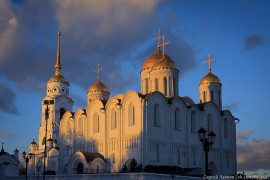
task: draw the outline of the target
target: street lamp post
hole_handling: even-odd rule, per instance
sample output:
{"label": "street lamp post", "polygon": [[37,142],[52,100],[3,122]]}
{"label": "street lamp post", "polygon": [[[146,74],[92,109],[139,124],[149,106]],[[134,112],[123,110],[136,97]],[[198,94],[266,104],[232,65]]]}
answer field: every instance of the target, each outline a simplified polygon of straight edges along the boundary
{"label": "street lamp post", "polygon": [[38,163],[38,165],[36,167],[38,174],[38,180],[39,180],[39,171],[41,167]]}
{"label": "street lamp post", "polygon": [[208,153],[214,143],[216,134],[212,131],[209,133],[207,137],[206,138],[206,133],[207,131],[203,128],[201,127],[198,131],[199,138],[202,144],[204,152],[205,152],[205,175],[207,176],[209,175],[208,168]]}
{"label": "street lamp post", "polygon": [[25,179],[27,180],[28,176],[28,167],[29,159],[31,159],[31,154],[32,153],[28,154],[24,151],[22,154],[24,159],[25,159],[26,165],[26,174]]}
{"label": "street lamp post", "polygon": [[44,143],[45,147],[44,148],[44,155],[43,170],[43,180],[45,180],[45,168],[46,164],[47,148],[47,143],[46,145],[47,139],[47,124],[49,116],[49,105],[54,104],[54,100],[45,100],[44,99],[43,104],[46,105],[45,114],[46,127],[45,128],[45,135],[44,140],[45,138]]}

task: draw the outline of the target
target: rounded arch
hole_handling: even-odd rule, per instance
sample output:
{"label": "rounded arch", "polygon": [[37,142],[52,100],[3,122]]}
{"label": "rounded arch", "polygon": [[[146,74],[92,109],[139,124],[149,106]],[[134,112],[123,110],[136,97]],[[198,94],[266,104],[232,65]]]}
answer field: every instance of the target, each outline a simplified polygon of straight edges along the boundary
{"label": "rounded arch", "polygon": [[80,162],[77,166],[77,173],[75,174],[83,174],[83,170],[84,168],[82,163]]}
{"label": "rounded arch", "polygon": [[[72,172],[73,174],[77,174],[78,166],[82,166],[82,169],[80,169],[81,174],[86,173],[85,171],[89,166],[87,162],[83,153],[79,151],[77,152],[76,152],[72,155],[68,164],[69,170],[69,172]],[[83,165],[78,165],[81,164]]]}
{"label": "rounded arch", "polygon": [[133,99],[131,100],[135,103],[137,103],[133,101],[141,102],[140,101],[139,93],[135,91],[131,90],[129,91],[125,94],[124,95],[123,99],[122,100],[122,104],[124,107],[127,103],[128,105],[131,98]]}

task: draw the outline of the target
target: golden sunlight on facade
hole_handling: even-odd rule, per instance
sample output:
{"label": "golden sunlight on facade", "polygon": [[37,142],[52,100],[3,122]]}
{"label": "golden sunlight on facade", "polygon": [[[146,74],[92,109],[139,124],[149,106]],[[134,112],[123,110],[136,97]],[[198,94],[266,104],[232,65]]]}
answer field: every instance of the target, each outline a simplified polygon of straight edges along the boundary
{"label": "golden sunlight on facade", "polygon": [[[101,82],[100,73],[102,69],[98,66],[97,72],[98,76],[97,81],[89,87],[87,94],[88,101],[86,109],[78,109],[74,112],[72,111],[73,101],[69,95],[69,82],[62,76],[60,58],[60,33],[58,33],[58,48],[54,75],[47,81],[47,93],[42,102],[42,115],[38,143],[33,140],[29,148],[32,155],[29,164],[29,174],[36,174],[39,166],[41,175],[44,170],[57,174],[72,174],[114,172],[121,172],[123,168],[128,170],[132,158],[137,161],[137,169],[144,169],[147,165],[160,166],[179,166],[191,174],[203,174],[205,166],[203,148],[198,136],[198,130],[203,127],[209,131],[214,131],[216,135],[215,143],[209,153],[209,173],[227,175],[236,174],[236,140],[235,119],[229,110],[222,110],[222,84],[218,77],[212,74],[210,64],[212,60],[210,55],[207,62],[209,66],[208,72],[199,83],[200,103],[196,105],[191,98],[179,96],[179,72],[173,59],[165,54],[165,45],[169,43],[164,41],[164,36],[158,35],[158,43],[156,51],[143,63],[141,71],[141,92],[129,91],[124,94],[120,94],[110,98],[109,88]],[[46,155],[44,159],[44,150]]]}

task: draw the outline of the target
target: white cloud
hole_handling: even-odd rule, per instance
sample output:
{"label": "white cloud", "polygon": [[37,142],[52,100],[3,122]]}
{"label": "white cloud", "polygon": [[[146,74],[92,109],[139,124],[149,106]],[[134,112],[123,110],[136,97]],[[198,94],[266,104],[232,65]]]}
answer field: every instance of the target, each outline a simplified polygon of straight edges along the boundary
{"label": "white cloud", "polygon": [[257,172],[264,170],[267,170],[266,167],[270,167],[270,140],[266,139],[255,139],[250,137],[253,133],[253,131],[249,130],[245,130],[247,131],[242,131],[238,133],[237,134],[237,154],[238,170],[241,171],[246,170],[244,171]]}

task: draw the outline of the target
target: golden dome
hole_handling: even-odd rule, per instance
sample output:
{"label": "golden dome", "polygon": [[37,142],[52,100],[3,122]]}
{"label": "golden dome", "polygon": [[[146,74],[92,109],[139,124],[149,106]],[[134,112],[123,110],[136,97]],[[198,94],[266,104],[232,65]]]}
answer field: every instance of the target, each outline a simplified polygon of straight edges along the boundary
{"label": "golden dome", "polygon": [[108,88],[104,84],[100,82],[100,81],[99,79],[96,83],[92,84],[88,90],[88,92],[92,91],[90,92],[98,91],[109,92]]}
{"label": "golden dome", "polygon": [[68,81],[64,78],[65,77],[60,74],[56,74],[52,76],[48,81],[49,82],[58,82],[67,83],[68,85]]}
{"label": "golden dome", "polygon": [[174,62],[169,56],[165,54],[163,57],[163,55],[159,48],[158,49],[158,50],[145,61],[142,67],[142,70],[149,68],[153,68],[155,65],[155,67],[168,68],[176,68],[176,66]]}
{"label": "golden dome", "polygon": [[208,74],[203,77],[200,82],[200,84],[215,83],[221,83],[219,78],[215,75],[210,72],[208,72]]}

